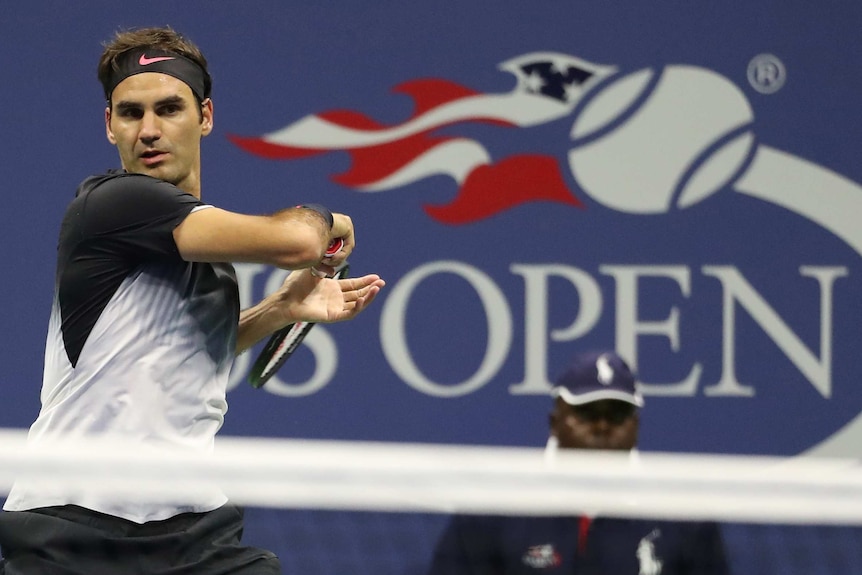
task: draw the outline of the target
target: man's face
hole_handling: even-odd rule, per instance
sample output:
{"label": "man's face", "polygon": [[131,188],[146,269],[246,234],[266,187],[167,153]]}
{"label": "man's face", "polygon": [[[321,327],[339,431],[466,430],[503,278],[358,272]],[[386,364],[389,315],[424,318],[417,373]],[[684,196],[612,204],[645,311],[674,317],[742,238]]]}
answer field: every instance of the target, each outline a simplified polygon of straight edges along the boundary
{"label": "man's face", "polygon": [[550,431],[558,440],[560,448],[583,449],[630,450],[636,447],[639,421],[637,407],[624,401],[605,399],[577,406],[570,405],[558,397],[550,416]]}
{"label": "man's face", "polygon": [[212,131],[212,105],[210,100],[199,106],[189,86],[180,80],[165,74],[149,72],[131,76],[123,80],[113,91],[110,108],[106,110],[105,120],[108,140],[117,146],[123,168],[128,172],[144,174],[167,181],[190,193],[200,196],[200,139]]}

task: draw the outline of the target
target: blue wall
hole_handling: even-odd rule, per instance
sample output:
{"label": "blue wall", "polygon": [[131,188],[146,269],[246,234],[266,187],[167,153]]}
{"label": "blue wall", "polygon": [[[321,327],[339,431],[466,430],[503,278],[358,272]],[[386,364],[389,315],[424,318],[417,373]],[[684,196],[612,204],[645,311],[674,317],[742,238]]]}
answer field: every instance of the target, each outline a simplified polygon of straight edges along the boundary
{"label": "blue wall", "polygon": [[[204,199],[226,209],[258,214],[313,200],[353,216],[359,244],[351,263],[353,273],[378,272],[389,282],[379,302],[353,323],[316,327],[308,345],[263,391],[245,382],[253,352],[237,361],[224,434],[238,435],[534,446],[545,442],[548,385],[580,348],[616,347],[634,363],[647,392],[641,439],[642,450],[738,453],[852,455],[862,433],[856,356],[859,344],[862,239],[854,217],[862,206],[862,115],[858,114],[862,53],[857,49],[862,5],[847,1],[822,6],[807,2],[515,2],[279,1],[150,3],[37,1],[4,3],[0,16],[0,154],[4,185],[0,229],[7,267],[0,289],[4,308],[1,427],[26,427],[36,415],[59,220],[79,180],[117,165],[116,153],[104,138],[103,103],[94,71],[103,41],[120,27],[169,24],[193,38],[206,52],[214,79],[215,133],[204,141]],[[260,298],[281,276],[278,270],[239,265],[246,302]],[[345,128],[330,138],[296,123],[317,116]]]}

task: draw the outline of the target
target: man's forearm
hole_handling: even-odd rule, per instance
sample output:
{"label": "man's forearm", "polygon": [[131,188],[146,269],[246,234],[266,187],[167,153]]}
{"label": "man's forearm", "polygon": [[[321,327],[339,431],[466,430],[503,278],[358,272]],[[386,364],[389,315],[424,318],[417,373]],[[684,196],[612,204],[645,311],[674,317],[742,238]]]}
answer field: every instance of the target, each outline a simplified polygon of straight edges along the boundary
{"label": "man's forearm", "polygon": [[238,326],[236,353],[239,354],[251,347],[264,338],[286,325],[284,316],[275,307],[274,296],[269,296],[253,307],[241,311]]}

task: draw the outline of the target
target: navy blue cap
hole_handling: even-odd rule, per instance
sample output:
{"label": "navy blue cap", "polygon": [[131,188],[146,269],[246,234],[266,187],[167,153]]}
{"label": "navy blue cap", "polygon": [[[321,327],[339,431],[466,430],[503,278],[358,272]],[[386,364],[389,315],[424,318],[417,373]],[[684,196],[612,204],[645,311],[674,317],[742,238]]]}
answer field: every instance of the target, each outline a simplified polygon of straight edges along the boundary
{"label": "navy blue cap", "polygon": [[619,355],[612,351],[587,352],[576,356],[570,366],[556,381],[552,393],[553,397],[558,397],[570,405],[579,405],[605,399],[613,399],[627,402],[639,407],[643,407],[643,399],[638,389],[635,377],[628,365]]}

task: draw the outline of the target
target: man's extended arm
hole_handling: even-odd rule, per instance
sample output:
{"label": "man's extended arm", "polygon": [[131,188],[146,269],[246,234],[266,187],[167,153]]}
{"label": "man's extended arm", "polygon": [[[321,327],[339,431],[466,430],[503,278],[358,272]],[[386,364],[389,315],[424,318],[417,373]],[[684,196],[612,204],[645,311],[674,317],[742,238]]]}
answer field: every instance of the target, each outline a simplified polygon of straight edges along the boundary
{"label": "man's extended arm", "polygon": [[[330,241],[340,229],[330,228],[323,216],[316,211],[302,208],[289,208],[268,216],[255,216],[239,214],[213,207],[199,209],[190,214],[175,229],[173,235],[181,257],[187,261],[202,262],[239,262],[262,263],[286,269],[296,269],[313,266],[320,262]],[[353,248],[352,241],[338,257],[345,259]],[[352,237],[352,226],[341,226]]]}
{"label": "man's extended arm", "polygon": [[[261,263],[292,270],[316,267],[326,274],[347,258],[355,246],[352,220],[344,214],[333,214],[332,227],[318,210],[302,208],[288,208],[270,216],[248,216],[210,207],[190,213],[174,232],[174,239],[181,256],[188,261]],[[236,350],[240,353],[282,327],[299,321],[330,323],[353,318],[372,301],[384,283],[376,274],[342,280],[322,279],[302,270],[289,275],[280,289],[240,315]],[[324,257],[326,248],[333,238],[341,238],[344,244],[340,252],[330,257]]]}

